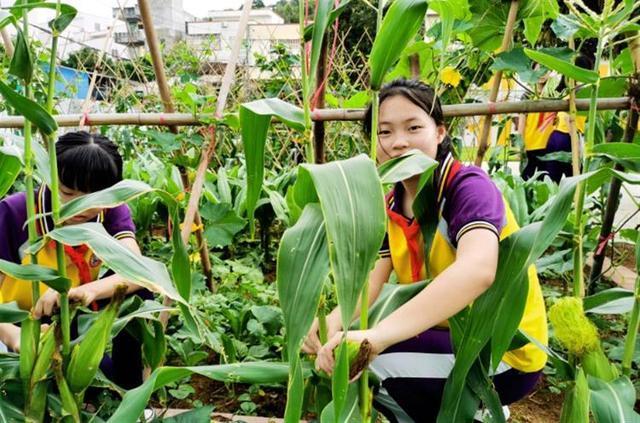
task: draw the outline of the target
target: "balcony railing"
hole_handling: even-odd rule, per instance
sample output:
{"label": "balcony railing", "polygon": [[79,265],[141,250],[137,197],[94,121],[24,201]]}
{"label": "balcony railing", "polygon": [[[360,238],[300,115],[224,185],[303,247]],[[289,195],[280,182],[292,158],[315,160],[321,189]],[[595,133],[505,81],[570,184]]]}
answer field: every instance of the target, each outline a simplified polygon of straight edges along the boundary
{"label": "balcony railing", "polygon": [[135,30],[130,32],[116,32],[114,35],[116,43],[126,45],[132,46],[139,45],[143,45],[145,41],[143,33],[139,30]]}
{"label": "balcony railing", "polygon": [[138,6],[134,6],[132,7],[121,7],[123,8],[117,7],[112,9],[113,13],[113,17],[119,19],[127,21],[137,21],[141,20],[140,12]]}

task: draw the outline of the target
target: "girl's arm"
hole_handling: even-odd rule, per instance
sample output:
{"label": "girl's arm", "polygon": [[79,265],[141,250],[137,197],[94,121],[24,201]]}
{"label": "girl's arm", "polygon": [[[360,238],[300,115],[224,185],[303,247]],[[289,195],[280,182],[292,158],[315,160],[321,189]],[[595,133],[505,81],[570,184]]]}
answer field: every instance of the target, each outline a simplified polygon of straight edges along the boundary
{"label": "girl's arm", "polygon": [[[369,276],[369,285],[368,296],[370,305],[374,303],[382,289],[383,285],[387,282],[393,269],[392,262],[390,257],[385,257],[377,260]],[[318,321],[316,317],[313,323],[302,347],[303,352],[310,354],[317,354],[322,346],[318,334]],[[337,332],[342,329],[340,308],[336,307],[332,312],[327,315],[327,330],[329,339]],[[359,302],[352,318],[352,321],[360,314],[360,304]]]}
{"label": "girl's arm", "polygon": [[0,341],[4,344],[11,350],[15,352],[19,352],[20,342],[20,327],[9,323],[0,323]]}
{"label": "girl's arm", "polygon": [[[378,354],[390,346],[415,336],[448,319],[470,304],[491,286],[495,277],[498,258],[498,239],[493,231],[479,228],[468,231],[460,238],[456,254],[456,261],[440,274],[421,292],[371,329],[363,331],[349,331],[346,338],[360,341],[367,339],[371,343],[373,354]],[[334,362],[332,351],[340,342],[343,333],[339,332],[319,351],[316,363],[319,368],[327,372],[332,370]]]}

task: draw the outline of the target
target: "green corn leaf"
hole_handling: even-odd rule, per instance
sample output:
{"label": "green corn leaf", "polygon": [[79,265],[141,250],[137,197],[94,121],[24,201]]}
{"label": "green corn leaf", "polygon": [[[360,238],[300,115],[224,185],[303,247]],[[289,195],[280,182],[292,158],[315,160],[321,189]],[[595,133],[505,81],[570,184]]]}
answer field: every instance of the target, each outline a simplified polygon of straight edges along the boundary
{"label": "green corn leaf", "polygon": [[166,340],[162,323],[158,320],[154,320],[150,322],[151,324],[152,332],[149,331],[146,324],[139,320],[138,321],[143,328],[143,351],[146,363],[150,367],[152,371],[159,367],[162,363],[164,359],[167,347]]}
{"label": "green corn leaf", "polygon": [[592,150],[592,154],[606,157],[615,162],[620,164],[626,169],[630,171],[640,172],[640,145],[631,143],[604,143],[593,146]]}
{"label": "green corn leaf", "polygon": [[15,47],[13,57],[12,57],[9,69],[9,73],[23,80],[25,84],[30,84],[33,73],[33,62],[29,47],[27,44],[22,31],[18,29]]}
{"label": "green corn leaf", "polygon": [[[348,388],[345,404],[342,414],[338,420],[343,423],[361,423],[363,420],[360,415],[359,400],[359,392],[357,383],[351,383]],[[322,411],[320,419],[320,423],[333,423],[336,419],[335,414],[334,403],[332,400]]]}
{"label": "green corn leaf", "polygon": [[316,80],[317,69],[319,64],[322,46],[326,33],[329,24],[331,11],[334,1],[332,0],[316,0],[316,11],[312,32],[312,36],[310,60],[310,67],[309,76],[313,82]]}
{"label": "green corn leaf", "polygon": [[[371,307],[369,311],[369,327],[373,327],[379,322],[419,293],[428,284],[425,282],[418,282],[410,284],[384,284],[382,289],[375,302]],[[351,330],[359,330],[359,321],[354,321],[351,326]]]}
{"label": "green corn leaf", "polygon": [[179,293],[186,302],[189,301],[191,293],[191,266],[187,249],[185,244],[182,239],[180,225],[177,224],[180,220],[177,207],[172,210],[172,217],[174,224],[172,230],[172,236],[173,252],[171,268],[172,276]]}
{"label": "green corn leaf", "polygon": [[116,316],[127,290],[124,285],[117,288],[115,293],[109,305],[105,310],[101,311],[98,317],[89,329],[82,341],[74,346],[68,366],[65,374],[69,389],[75,394],[83,392],[92,382],[98,370],[98,367],[102,359],[109,340],[111,339],[111,329]]}
{"label": "green corn leaf", "polygon": [[383,192],[373,163],[367,156],[361,155],[351,159],[319,165],[306,164],[301,166],[296,184],[296,192],[305,192],[304,201],[311,200],[316,194],[324,216],[331,267],[336,286],[338,301],[341,311],[343,328],[349,326],[363,286],[374,264],[385,233],[385,216]]}
{"label": "green corn leaf", "polygon": [[[155,370],[147,380],[140,386],[127,392],[123,398],[118,408],[108,421],[112,423],[129,422],[135,422],[143,412],[149,401],[151,394],[158,389],[192,374],[198,374],[211,379],[223,382],[265,384],[282,383],[287,381],[289,373],[289,365],[285,363],[255,362],[238,363],[221,365],[186,367],[161,367]],[[311,373],[308,366],[302,369],[304,378]]]}
{"label": "green corn leaf", "polygon": [[112,208],[133,200],[154,190],[150,186],[142,182],[134,180],[124,180],[106,189],[78,197],[62,205],[60,212],[60,223],[80,214],[87,210],[97,208]]}
{"label": "green corn leaf", "polygon": [[31,378],[30,386],[33,387],[44,379],[50,367],[55,347],[55,338],[54,333],[56,325],[55,321],[41,337],[38,353],[32,373]]}
{"label": "green corn leaf", "polygon": [[[328,22],[326,23],[325,28],[326,28],[334,22],[347,8],[351,0],[342,0],[329,14]],[[314,32],[314,23],[310,23],[305,27],[304,32],[304,41],[312,41],[312,36]],[[314,73],[309,73],[312,75]]]}
{"label": "green corn leaf", "polygon": [[299,108],[276,98],[269,98],[242,104],[239,113],[242,131],[242,140],[245,150],[247,173],[247,190],[245,206],[252,236],[255,232],[254,219],[254,212],[261,193],[264,176],[264,153],[268,130],[272,117],[276,118],[292,128],[300,131],[304,130],[304,112]]}
{"label": "green corn leaf", "polygon": [[303,387],[299,358],[299,354],[302,343],[311,326],[318,306],[323,284],[329,273],[329,256],[327,247],[326,234],[320,206],[314,203],[306,206],[298,222],[284,233],[278,250],[277,271],[277,279],[278,295],[283,312],[287,337],[287,350],[292,373],[289,381],[287,406],[285,416],[287,422],[299,422],[302,411]]}
{"label": "green corn leaf", "polygon": [[0,173],[0,198],[4,197],[5,195],[13,185],[22,168],[21,154],[15,147],[3,146],[0,149],[0,169],[3,169]]}
{"label": "green corn leaf", "polygon": [[634,295],[633,291],[621,288],[613,288],[601,291],[593,295],[584,298],[583,303],[585,312],[599,314],[618,314],[630,312],[633,306],[634,299]]}
{"label": "green corn leaf", "polygon": [[554,70],[562,74],[567,77],[583,83],[594,83],[599,80],[599,75],[597,72],[590,70],[581,68],[571,63],[548,54],[529,49],[525,49],[525,53],[529,58],[552,70]]}
{"label": "green corn leaf", "polygon": [[469,369],[486,344],[490,341],[493,366],[497,366],[509,346],[521,319],[527,294],[527,269],[548,247],[565,224],[567,215],[571,209],[573,196],[576,186],[581,181],[587,181],[595,186],[599,186],[610,177],[614,176],[635,183],[640,183],[640,178],[635,175],[628,175],[605,168],[597,171],[565,179],[561,182],[559,190],[542,222],[537,222],[524,227],[500,243],[499,258],[496,277],[491,287],[475,301],[466,319],[460,345],[456,357],[456,363],[445,387],[442,406],[439,416],[439,421],[457,421],[470,418],[463,415],[462,394]]}
{"label": "green corn leaf", "polygon": [[18,307],[17,302],[14,301],[9,303],[0,304],[0,323],[18,323],[24,320],[29,316],[29,312],[21,309]]}
{"label": "green corn leaf", "polygon": [[332,377],[332,393],[334,412],[334,423],[341,423],[340,419],[346,407],[347,401],[347,396],[349,385],[348,381],[349,369],[347,350],[347,345],[344,339],[335,350],[335,364]]}
{"label": "green corn leaf", "polygon": [[58,391],[62,408],[62,416],[70,416],[73,422],[80,422],[80,413],[74,396],[70,389],[66,379],[65,379],[62,368],[62,359],[57,351],[56,353],[55,351],[53,361],[53,369],[58,388]]}
{"label": "green corn leaf", "polygon": [[13,404],[7,401],[4,397],[0,397],[0,423],[21,423],[25,421],[25,417],[22,410],[21,410]]}
{"label": "green corn leaf", "polygon": [[438,163],[420,151],[414,150],[399,157],[387,161],[378,168],[379,173],[382,184],[391,184],[399,182],[409,178],[413,176],[422,174],[428,171],[434,171]]}
{"label": "green corn leaf", "polygon": [[37,127],[47,136],[51,136],[57,129],[57,123],[53,118],[41,105],[17,93],[10,87],[0,80],[0,93],[5,99],[8,104],[17,112],[33,123]]}
{"label": "green corn leaf", "polygon": [[134,253],[108,234],[100,223],[83,223],[85,224],[72,225],[58,228],[48,233],[49,237],[66,245],[75,246],[87,244],[98,257],[110,268],[130,282],[166,296],[177,302],[184,304],[184,300],[173,285],[165,266],[161,263]]}
{"label": "green corn leaf", "polygon": [[15,24],[16,22],[15,16],[9,13],[4,10],[0,10],[0,28],[3,28],[10,24]]}
{"label": "green corn leaf", "polygon": [[446,51],[453,33],[453,27],[455,20],[463,20],[469,13],[469,6],[467,0],[436,0],[429,2],[429,8],[437,12],[440,19],[441,27],[440,38],[439,40],[442,44],[441,51]]}
{"label": "green corn leaf", "polygon": [[590,390],[591,410],[596,423],[621,422],[640,422],[640,415],[634,411],[634,407],[636,396],[634,386],[627,376],[623,376],[611,382],[606,382],[600,379],[588,375],[588,386]]}
{"label": "green corn leaf", "polygon": [[30,264],[21,265],[0,259],[0,272],[17,279],[28,281],[40,281],[58,292],[67,292],[71,286],[71,281],[67,278],[60,276],[57,270],[46,267],[40,265]]}
{"label": "green corn leaf", "polygon": [[383,82],[386,73],[396,62],[404,49],[413,39],[424,20],[428,5],[426,0],[396,0],[391,5],[384,18],[379,32],[375,38],[369,58],[369,63],[371,71],[370,84],[372,89],[379,90]]}
{"label": "green corn leaf", "polygon": [[209,406],[200,407],[189,411],[179,414],[175,416],[162,419],[162,423],[184,423],[203,422],[207,422],[211,421],[211,415],[213,412],[214,408],[213,404]]}
{"label": "green corn leaf", "polygon": [[47,394],[50,387],[49,381],[44,380],[31,388],[27,397],[26,415],[29,422],[40,422],[44,421],[45,414],[47,406]]}
{"label": "green corn leaf", "polygon": [[589,388],[586,377],[582,369],[578,368],[573,386],[567,391],[562,408],[560,423],[589,423],[589,409],[590,399]]}

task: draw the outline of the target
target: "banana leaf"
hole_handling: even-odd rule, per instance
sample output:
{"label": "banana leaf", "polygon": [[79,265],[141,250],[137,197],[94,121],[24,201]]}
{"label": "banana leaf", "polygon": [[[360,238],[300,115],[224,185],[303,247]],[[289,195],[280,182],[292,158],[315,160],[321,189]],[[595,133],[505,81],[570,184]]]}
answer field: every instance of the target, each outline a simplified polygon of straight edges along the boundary
{"label": "banana leaf", "polygon": [[90,209],[99,208],[112,208],[128,202],[153,190],[150,186],[142,182],[134,180],[124,180],[106,189],[78,197],[62,205],[60,212],[60,223],[65,221]]}
{"label": "banana leaf", "polygon": [[68,278],[60,276],[57,270],[39,265],[35,264],[26,264],[22,265],[0,259],[0,273],[3,273],[17,279],[28,281],[40,281],[58,292],[63,293],[68,291],[71,286],[71,282]]}
{"label": "banana leaf", "polygon": [[594,419],[598,423],[620,422],[631,423],[640,422],[640,415],[634,411],[634,406],[636,399],[636,394],[634,386],[628,377],[624,376],[610,382],[606,382],[600,379],[588,375],[588,383],[590,391],[591,409]]}
{"label": "banana leaf", "polygon": [[386,74],[399,58],[405,48],[413,39],[423,23],[428,6],[427,0],[396,0],[390,6],[384,18],[379,32],[375,38],[369,58],[369,65],[371,70],[370,85],[373,90],[379,90]]}
{"label": "banana leaf", "polygon": [[8,104],[19,114],[23,115],[26,119],[30,121],[43,132],[45,136],[50,136],[54,134],[57,129],[57,123],[49,113],[39,104],[17,93],[10,87],[0,80],[0,93],[5,99]]}
{"label": "banana leaf", "polygon": [[[129,422],[135,423],[146,407],[153,392],[158,389],[192,374],[198,374],[211,379],[223,382],[236,383],[269,384],[286,382],[289,372],[289,365],[285,363],[253,362],[245,362],[230,364],[205,366],[185,367],[161,367],[155,370],[147,380],[140,386],[127,392],[123,398],[118,408],[108,421],[112,423]],[[306,375],[310,374],[310,368],[306,367],[302,370]]]}
{"label": "banana leaf", "polygon": [[66,245],[75,246],[87,244],[104,263],[115,272],[131,282],[170,298],[182,304],[186,304],[184,300],[173,285],[166,268],[163,264],[143,256],[137,255],[109,235],[100,223],[85,223],[58,228],[48,233],[47,236]]}
{"label": "banana leaf", "polygon": [[0,198],[4,197],[5,195],[13,185],[22,168],[21,155],[19,151],[14,147],[6,146],[2,146],[0,149],[0,169],[3,169],[0,173]]}
{"label": "banana leaf", "polygon": [[462,395],[469,370],[486,344],[491,343],[492,364],[495,369],[508,348],[520,322],[524,309],[528,287],[527,270],[551,243],[562,228],[571,209],[573,196],[576,186],[581,181],[602,182],[612,175],[637,183],[640,181],[635,175],[628,175],[608,169],[602,169],[597,171],[565,179],[561,182],[559,192],[555,197],[543,221],[534,223],[524,227],[500,243],[499,259],[496,277],[491,287],[475,301],[465,321],[463,334],[456,334],[452,325],[452,333],[462,339],[457,354],[454,368],[446,383],[443,400],[438,420],[443,422],[454,421],[470,421],[474,417],[463,412]]}
{"label": "banana leaf", "polygon": [[254,219],[254,212],[261,192],[264,175],[264,153],[268,130],[273,116],[292,128],[300,131],[304,131],[304,114],[302,109],[276,98],[269,98],[241,104],[239,115],[240,116],[242,141],[244,146],[247,172],[247,190],[245,206],[252,236],[255,232]]}

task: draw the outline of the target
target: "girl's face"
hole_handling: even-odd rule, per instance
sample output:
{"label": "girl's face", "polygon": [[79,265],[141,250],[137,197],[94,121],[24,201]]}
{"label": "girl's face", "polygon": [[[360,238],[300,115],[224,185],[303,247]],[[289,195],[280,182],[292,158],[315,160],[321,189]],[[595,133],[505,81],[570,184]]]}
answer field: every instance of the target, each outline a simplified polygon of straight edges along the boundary
{"label": "girl's face", "polygon": [[435,160],[438,146],[443,140],[446,135],[446,128],[442,125],[436,125],[435,121],[421,108],[402,95],[396,95],[385,99],[381,104],[379,112],[377,155],[381,163],[401,155],[412,149],[417,149]]}
{"label": "girl's face", "polygon": [[[101,208],[96,208],[92,209],[86,210],[81,214],[73,217],[64,222],[66,225],[83,223],[94,220],[102,210]],[[64,204],[74,199],[86,194],[86,193],[66,187],[66,186],[60,183],[60,187],[59,188],[61,203]]]}

